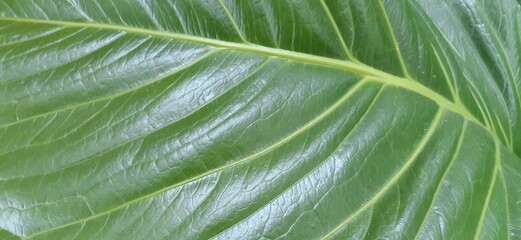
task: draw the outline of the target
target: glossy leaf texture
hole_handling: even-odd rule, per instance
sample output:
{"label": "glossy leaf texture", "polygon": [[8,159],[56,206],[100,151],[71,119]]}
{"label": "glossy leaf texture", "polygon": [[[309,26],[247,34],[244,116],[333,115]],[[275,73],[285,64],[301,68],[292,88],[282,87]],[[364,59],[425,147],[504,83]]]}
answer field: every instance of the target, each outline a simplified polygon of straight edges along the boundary
{"label": "glossy leaf texture", "polygon": [[514,0],[304,0],[300,1],[180,0],[0,0],[0,237],[7,239],[444,239],[521,239],[521,94],[521,32],[520,3]]}

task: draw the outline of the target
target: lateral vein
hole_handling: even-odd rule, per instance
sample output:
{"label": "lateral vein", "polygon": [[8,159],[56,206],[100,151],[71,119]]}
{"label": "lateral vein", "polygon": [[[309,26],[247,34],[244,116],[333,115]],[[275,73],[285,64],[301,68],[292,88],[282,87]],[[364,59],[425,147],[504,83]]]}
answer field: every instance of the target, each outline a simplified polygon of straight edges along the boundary
{"label": "lateral vein", "polygon": [[221,166],[182,181],[172,185],[167,186],[156,191],[132,200],[103,212],[96,214],[65,224],[54,227],[34,234],[27,237],[30,238],[55,230],[83,222],[105,215],[123,208],[129,205],[158,195],[169,190],[183,186],[217,172],[226,170],[244,163],[261,156],[283,145],[302,133],[314,126],[334,112],[354,94],[358,91],[368,82],[367,79],[363,79],[357,83],[346,93],[330,106],[323,112],[303,126],[284,138],[262,150],[231,163]]}
{"label": "lateral vein", "polygon": [[100,23],[82,22],[77,22],[50,20],[21,18],[5,17],[0,17],[0,21],[7,21],[38,24],[47,24],[63,26],[100,29],[112,30],[144,35],[148,35],[204,44],[226,49],[260,54],[288,59],[337,69],[367,77],[371,77],[383,83],[404,88],[417,93],[436,102],[439,105],[446,109],[459,114],[471,121],[476,123],[486,129],[499,139],[500,139],[494,131],[485,126],[463,105],[454,103],[438,93],[413,80],[393,75],[361,63],[330,58],[314,55],[273,48],[247,43],[230,42],[183,34],[175,33],[124,26]]}
{"label": "lateral vein", "polygon": [[417,158],[423,150],[433,135],[437,128],[439,124],[444,113],[444,109],[439,108],[427,131],[420,141],[414,152],[410,156],[407,160],[393,176],[382,186],[377,193],[359,208],[355,212],[351,214],[343,221],[320,239],[322,240],[327,239],[347,224],[354,218],[375,204],[407,171]]}

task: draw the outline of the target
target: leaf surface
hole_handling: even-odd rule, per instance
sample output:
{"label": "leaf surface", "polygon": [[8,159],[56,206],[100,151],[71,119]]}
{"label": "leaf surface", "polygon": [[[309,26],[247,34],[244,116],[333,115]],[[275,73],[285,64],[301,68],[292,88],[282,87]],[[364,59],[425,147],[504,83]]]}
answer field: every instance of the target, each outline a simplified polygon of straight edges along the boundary
{"label": "leaf surface", "polygon": [[167,0],[100,1],[0,0],[0,238],[57,239],[379,239],[516,239],[521,237],[521,195],[518,185],[521,180],[521,104],[520,85],[521,21],[518,1],[459,0],[247,1]]}

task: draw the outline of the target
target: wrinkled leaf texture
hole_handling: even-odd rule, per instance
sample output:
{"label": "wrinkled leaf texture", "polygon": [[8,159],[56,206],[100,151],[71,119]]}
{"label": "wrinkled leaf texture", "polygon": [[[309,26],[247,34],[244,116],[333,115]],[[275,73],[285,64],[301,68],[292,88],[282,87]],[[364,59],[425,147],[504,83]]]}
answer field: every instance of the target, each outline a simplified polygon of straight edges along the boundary
{"label": "wrinkled leaf texture", "polygon": [[520,3],[513,0],[266,0],[262,1],[220,0],[0,0],[0,230],[0,237],[9,239],[329,239],[521,239],[521,111],[520,78],[521,30]]}

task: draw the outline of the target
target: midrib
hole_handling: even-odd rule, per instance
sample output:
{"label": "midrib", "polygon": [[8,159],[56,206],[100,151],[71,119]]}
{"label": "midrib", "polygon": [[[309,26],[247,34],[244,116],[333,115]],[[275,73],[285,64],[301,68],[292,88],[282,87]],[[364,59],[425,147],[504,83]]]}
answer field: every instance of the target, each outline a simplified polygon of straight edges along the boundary
{"label": "midrib", "polygon": [[26,18],[0,17],[0,20],[16,22],[57,25],[62,26],[112,30],[138,34],[155,36],[204,44],[227,49],[260,54],[288,59],[342,70],[360,75],[381,83],[395,86],[412,91],[432,100],[442,107],[448,110],[459,114],[468,120],[476,123],[488,131],[492,136],[498,140],[500,139],[494,131],[484,125],[464,106],[453,102],[436,92],[418,82],[411,79],[396,76],[382,71],[364,64],[318,56],[275,48],[252,44],[231,42],[201,37],[184,34],[175,33],[125,26],[100,23],[51,20]]}

